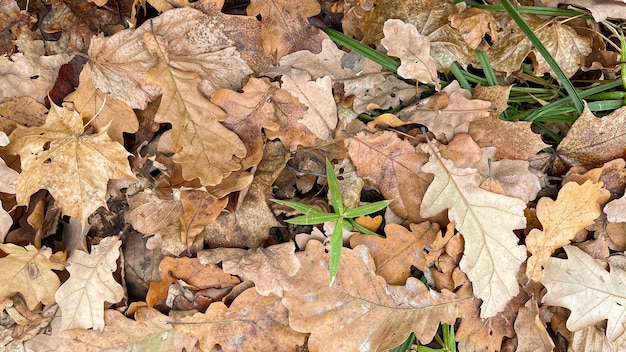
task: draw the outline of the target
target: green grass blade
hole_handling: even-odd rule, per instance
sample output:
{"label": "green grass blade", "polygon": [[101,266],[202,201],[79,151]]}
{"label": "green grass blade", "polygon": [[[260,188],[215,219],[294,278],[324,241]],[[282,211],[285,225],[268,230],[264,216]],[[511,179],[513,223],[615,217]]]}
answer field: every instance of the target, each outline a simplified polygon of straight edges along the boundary
{"label": "green grass blade", "polygon": [[415,334],[412,332],[409,336],[403,343],[398,346],[394,348],[389,350],[389,352],[403,352],[410,351],[415,340]]}
{"label": "green grass blade", "polygon": [[455,61],[450,67],[450,71],[459,83],[461,87],[468,90],[472,90],[472,88],[469,82],[466,77],[465,73]]}
{"label": "green grass blade", "polygon": [[360,206],[356,208],[347,210],[344,214],[344,217],[353,218],[370,214],[381,210],[388,206],[393,200],[383,200],[385,201],[380,201]]}
{"label": "green grass blade", "polygon": [[350,224],[352,228],[349,230],[351,231],[354,229],[364,234],[373,235],[380,237],[384,237],[383,236],[371,231],[358,223],[353,219],[344,219],[346,220],[348,224]]}
{"label": "green grass blade", "polygon": [[340,263],[343,244],[343,232],[342,234],[343,226],[343,218],[339,218],[335,226],[331,239],[330,243],[331,251],[330,249],[329,270],[329,283],[331,287],[333,283],[338,271]]}
{"label": "green grass blade", "polygon": [[316,208],[301,203],[289,201],[274,199],[272,199],[273,202],[278,204],[287,206],[303,214],[305,214],[316,211],[322,212],[322,211]]}
{"label": "green grass blade", "polygon": [[476,53],[480,62],[484,74],[489,86],[493,86],[497,85],[497,80],[495,74],[495,73],[485,52],[480,50],[475,50]]}
{"label": "green grass blade", "polygon": [[[554,8],[531,6],[517,6],[517,11],[520,13],[531,14],[545,16],[562,16],[569,17],[580,16],[583,18],[592,18],[592,16],[580,11],[570,9]],[[497,11],[506,11],[503,6],[493,5],[473,4],[470,6],[477,8],[488,10]]]}
{"label": "green grass blade", "polygon": [[327,27],[324,31],[334,42],[348,48],[353,51],[379,64],[391,72],[396,73],[400,63],[385,55],[342,33]]}
{"label": "green grass blade", "polygon": [[571,98],[574,105],[579,114],[583,112],[583,103],[581,99],[570,80],[567,77],[551,55],[530,27],[511,4],[509,0],[501,0],[501,4],[513,19],[546,61],[557,77]]}
{"label": "green grass blade", "polygon": [[340,187],[337,176],[332,165],[328,159],[326,159],[326,171],[327,179],[331,201],[334,209],[337,214],[343,215],[345,211],[345,207],[342,199]]}
{"label": "green grass blade", "polygon": [[285,222],[296,225],[310,225],[321,224],[327,222],[333,222],[337,221],[340,217],[338,214],[322,212],[318,210],[318,212],[312,213],[285,220]]}

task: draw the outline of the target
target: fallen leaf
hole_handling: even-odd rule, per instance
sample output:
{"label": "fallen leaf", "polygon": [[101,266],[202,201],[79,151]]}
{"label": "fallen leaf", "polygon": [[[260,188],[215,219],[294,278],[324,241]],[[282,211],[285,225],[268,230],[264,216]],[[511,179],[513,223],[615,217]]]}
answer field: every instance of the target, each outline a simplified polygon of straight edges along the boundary
{"label": "fallen leaf", "polygon": [[10,136],[11,142],[8,148],[12,154],[19,154],[21,158],[22,172],[18,178],[16,189],[17,204],[27,205],[32,194],[41,189],[49,190],[63,214],[79,219],[84,223],[97,208],[106,206],[105,197],[108,179],[134,178],[127,159],[129,154],[119,143],[112,141],[105,130],[93,135],[85,134],[81,117],[78,112],[61,108],[53,105],[43,126],[26,128],[18,127]]}
{"label": "fallen leaf", "polygon": [[573,246],[564,246],[568,259],[551,258],[544,266],[544,270],[541,280],[548,291],[542,300],[543,304],[568,308],[572,312],[567,320],[567,328],[574,332],[591,326],[603,320],[608,320],[606,331],[606,335],[610,343],[624,334],[625,310],[626,304],[624,282],[626,282],[626,272],[613,266],[608,273],[598,262],[578,248]]}
{"label": "fallen leaf", "polygon": [[493,17],[493,12],[487,10],[470,7],[462,12],[461,13],[453,14],[448,17],[450,21],[450,26],[459,31],[464,40],[471,49],[477,49],[488,32],[492,41],[496,42],[498,39],[498,31],[499,27]]}
{"label": "fallen leaf", "polygon": [[615,18],[624,18],[623,12],[626,8],[626,3],[622,0],[566,0],[557,1],[551,0],[539,0],[539,3],[550,6],[556,6],[560,3],[567,4],[577,4],[590,10],[595,21],[600,22],[605,21],[608,17]]}
{"label": "fallen leaf", "polygon": [[601,214],[601,203],[608,198],[608,191],[602,188],[602,183],[594,183],[587,180],[582,186],[574,182],[569,182],[562,187],[556,201],[546,197],[542,197],[537,204],[537,216],[541,222],[544,230],[532,229],[526,238],[526,245],[528,250],[532,255],[528,258],[526,273],[529,279],[539,281],[541,274],[541,266],[548,261],[553,251],[570,243],[576,234],[588,226],[593,224],[595,219]]}
{"label": "fallen leaf", "polygon": [[219,264],[221,261],[223,270],[230,274],[239,276],[254,282],[257,292],[264,296],[268,296],[271,292],[281,298],[284,291],[288,291],[292,289],[292,285],[289,278],[296,274],[300,266],[300,263],[294,253],[295,249],[295,245],[292,241],[263,248],[259,248],[247,250],[235,248],[216,248],[211,250],[198,252],[198,256],[201,264],[212,263]]}
{"label": "fallen leaf", "polygon": [[393,199],[390,207],[398,216],[411,222],[420,222],[424,220],[418,212],[423,194],[433,178],[419,169],[426,161],[426,154],[417,152],[409,142],[401,140],[392,132],[383,132],[375,135],[361,133],[345,142],[348,148],[348,155],[357,169],[357,173],[361,178],[372,180],[378,187],[385,199]]}
{"label": "fallen leaf", "polygon": [[386,284],[383,278],[376,275],[374,263],[366,246],[358,246],[352,250],[343,248],[340,269],[331,288],[328,283],[328,255],[320,242],[312,241],[307,244],[306,252],[299,253],[301,267],[297,275],[292,278],[294,289],[286,292],[282,301],[289,311],[290,326],[298,331],[311,333],[308,342],[309,348],[313,350],[329,349],[334,351],[361,350],[381,350],[399,345],[413,330],[421,343],[428,343],[436,333],[439,323],[453,323],[456,317],[456,306],[455,295],[448,291],[438,292],[429,289],[421,282],[414,278],[409,278],[404,286],[391,286]]}
{"label": "fallen leaf", "polygon": [[397,224],[389,224],[385,226],[385,238],[369,235],[358,234],[350,237],[350,244],[353,248],[360,244],[368,247],[376,265],[376,274],[383,277],[389,285],[403,285],[411,275],[411,266],[415,266],[419,270],[426,271],[429,264],[433,263],[443,252],[443,248],[434,249],[432,245],[435,241],[445,241],[437,224],[423,222],[419,224],[411,224],[409,229]]}
{"label": "fallen leaf", "polygon": [[430,154],[430,160],[422,167],[422,171],[434,174],[435,178],[424,195],[421,205],[421,216],[426,217],[433,216],[447,209],[450,221],[454,223],[457,229],[465,237],[465,251],[459,267],[466,273],[473,285],[474,294],[483,301],[480,318],[488,318],[494,316],[503,310],[509,300],[518,294],[519,288],[516,277],[520,267],[526,258],[526,248],[522,245],[518,245],[518,240],[512,230],[525,228],[526,220],[524,216],[525,202],[518,199],[497,194],[479,188],[480,177],[475,169],[458,169],[449,160],[443,159],[432,144],[421,147]]}
{"label": "fallen leaf", "polygon": [[92,246],[90,255],[80,250],[75,250],[68,259],[66,269],[71,275],[56,292],[55,299],[61,309],[62,319],[61,330],[74,329],[88,329],[101,330],[105,327],[104,314],[104,302],[117,303],[124,297],[124,289],[114,278],[112,274],[117,270],[117,260],[119,256],[119,249],[122,243],[117,236],[103,238],[98,245]]}
{"label": "fallen leaf", "polygon": [[173,199],[173,194],[165,195],[158,195],[149,190],[145,190],[128,198],[129,210],[124,218],[132,225],[134,229],[142,233],[147,236],[151,235],[171,224],[179,220],[179,218],[184,212],[180,201]]}
{"label": "fallen leaf", "polygon": [[202,190],[184,190],[179,192],[180,202],[182,206],[183,213],[180,217],[182,227],[181,238],[181,242],[187,245],[193,242],[193,239],[203,231],[204,227],[208,225],[217,219],[228,202],[227,198],[218,199],[207,192]]}
{"label": "fallen leaf", "polygon": [[387,50],[387,55],[400,58],[401,63],[396,72],[402,77],[406,79],[413,79],[423,83],[433,83],[438,91],[440,88],[435,61],[430,55],[430,41],[428,37],[421,35],[413,25],[397,19],[389,19],[384,24],[383,31],[385,36],[380,42]]}
{"label": "fallen leaf", "polygon": [[5,284],[0,287],[0,301],[4,301],[16,293],[20,293],[24,299],[28,309],[34,310],[40,302],[47,306],[55,303],[54,294],[61,284],[57,275],[51,270],[64,270],[65,254],[62,252],[57,252],[53,254],[51,248],[46,248],[38,249],[31,245],[26,246],[25,248],[9,243],[5,244],[0,244],[0,249],[8,255],[0,258],[0,264],[3,268],[1,277]]}
{"label": "fallen leaf", "polygon": [[553,351],[555,346],[546,328],[539,315],[539,309],[536,301],[533,296],[531,299],[527,301],[524,307],[519,308],[518,314],[514,324],[515,329],[518,341],[518,347],[516,352],[528,352],[549,351]]}
{"label": "fallen leaf", "polygon": [[626,222],[626,194],[620,198],[607,203],[603,210],[607,215],[607,220],[611,222]]}
{"label": "fallen leaf", "polygon": [[306,335],[293,330],[289,325],[288,313],[278,297],[272,295],[265,297],[258,294],[253,287],[238,295],[229,308],[221,302],[212,303],[205,313],[197,313],[190,317],[183,318],[174,326],[176,330],[199,338],[201,351],[212,351],[217,344],[226,352],[231,352],[252,350],[261,352],[288,351],[296,351],[296,345],[304,345]]}

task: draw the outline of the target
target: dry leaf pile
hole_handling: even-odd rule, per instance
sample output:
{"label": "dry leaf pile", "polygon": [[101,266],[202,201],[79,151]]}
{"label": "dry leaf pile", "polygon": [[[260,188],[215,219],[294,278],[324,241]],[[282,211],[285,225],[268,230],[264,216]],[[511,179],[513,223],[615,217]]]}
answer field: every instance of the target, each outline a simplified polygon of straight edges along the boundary
{"label": "dry leaf pile", "polygon": [[[547,145],[529,123],[500,121],[511,86],[478,87],[471,93],[454,81],[442,87],[439,80],[452,63],[479,66],[474,49],[484,50],[498,72],[514,74],[529,57],[535,74],[551,73],[549,67],[507,15],[444,1],[359,0],[340,2],[252,0],[241,6],[219,0],[89,1],[56,0],[31,2],[27,12],[22,1],[0,0],[0,187],[2,206],[0,210],[0,349],[13,351],[124,350],[177,351],[378,351],[398,346],[413,331],[420,342],[428,345],[442,323],[455,325],[459,351],[550,351],[555,349],[619,351],[626,346],[626,161],[626,107],[599,118],[586,109],[558,145]],[[353,208],[366,201],[394,200],[384,214],[356,220],[384,238],[345,231],[340,270],[332,286],[328,285],[328,242],[334,223],[317,227],[287,226],[283,220],[298,214],[269,200],[275,198],[288,199],[329,211],[324,165],[325,158],[333,160],[345,205]],[[616,73],[617,53],[599,45],[590,19],[576,24],[528,15],[526,19],[569,76],[582,69]],[[333,22],[342,17],[344,32],[399,59],[398,77],[355,53],[342,50],[311,22]],[[626,11],[625,2],[576,1],[599,21]],[[398,108],[363,123],[356,115]],[[432,95],[422,98],[424,84],[434,88]],[[537,5],[554,6],[558,1],[542,0]]]}

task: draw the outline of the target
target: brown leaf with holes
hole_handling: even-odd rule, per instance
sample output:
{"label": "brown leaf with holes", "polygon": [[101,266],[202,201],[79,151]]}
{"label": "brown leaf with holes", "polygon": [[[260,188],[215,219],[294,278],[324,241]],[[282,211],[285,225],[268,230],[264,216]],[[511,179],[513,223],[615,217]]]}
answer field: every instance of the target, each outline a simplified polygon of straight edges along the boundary
{"label": "brown leaf with holes", "polygon": [[438,224],[426,222],[418,224],[411,224],[409,229],[397,224],[389,224],[385,226],[386,238],[369,235],[358,234],[350,237],[350,244],[353,248],[359,245],[366,245],[369,249],[376,265],[376,274],[383,277],[389,285],[403,285],[411,275],[411,266],[415,266],[419,270],[426,271],[428,266],[436,261],[443,252],[443,246],[433,246],[434,242],[447,242],[448,238],[443,237]]}
{"label": "brown leaf with holes", "polygon": [[419,211],[422,198],[428,186],[432,180],[432,176],[421,171],[421,167],[427,160],[427,155],[422,152],[417,152],[409,142],[399,139],[397,135],[392,132],[384,132],[376,134],[367,134],[361,133],[352,138],[347,139],[348,154],[357,169],[357,173],[361,178],[373,181],[386,199],[393,199],[390,207],[398,216],[411,222],[417,223],[423,221]]}
{"label": "brown leaf with holes", "polygon": [[339,271],[331,287],[328,282],[329,271],[328,266],[329,254],[325,252],[323,244],[317,241],[310,241],[306,247],[306,251],[298,254],[301,265],[300,271],[292,278],[293,290],[286,292],[282,301],[289,311],[290,325],[298,331],[311,333],[307,344],[312,351],[326,349],[336,351],[360,350],[366,345],[368,350],[381,350],[398,346],[413,330],[421,343],[428,343],[433,337],[440,323],[453,323],[456,317],[456,307],[458,303],[450,291],[437,292],[430,289],[417,279],[409,278],[404,286],[393,286],[386,284],[383,278],[375,274],[375,264],[366,246],[358,246],[351,250],[343,248]]}

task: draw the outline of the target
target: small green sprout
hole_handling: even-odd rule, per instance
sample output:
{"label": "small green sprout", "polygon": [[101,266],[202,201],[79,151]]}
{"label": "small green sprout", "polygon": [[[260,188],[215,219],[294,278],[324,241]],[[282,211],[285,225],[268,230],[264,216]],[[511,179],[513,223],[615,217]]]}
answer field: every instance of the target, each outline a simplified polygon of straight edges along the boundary
{"label": "small green sprout", "polygon": [[336,226],[331,237],[330,246],[329,280],[331,286],[338,271],[343,243],[343,237],[342,229],[350,230],[355,229],[364,234],[378,235],[357,223],[354,218],[370,214],[383,209],[390,204],[392,200],[379,201],[350,209],[345,206],[342,199],[338,179],[329,160],[326,158],[326,172],[329,192],[334,213],[327,213],[315,208],[300,203],[282,200],[272,200],[276,203],[288,206],[302,213],[303,215],[287,220],[288,223],[298,225],[310,225],[321,224],[327,222],[335,222]]}

